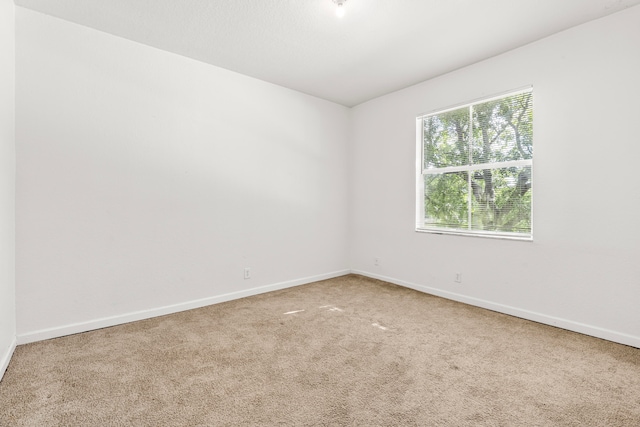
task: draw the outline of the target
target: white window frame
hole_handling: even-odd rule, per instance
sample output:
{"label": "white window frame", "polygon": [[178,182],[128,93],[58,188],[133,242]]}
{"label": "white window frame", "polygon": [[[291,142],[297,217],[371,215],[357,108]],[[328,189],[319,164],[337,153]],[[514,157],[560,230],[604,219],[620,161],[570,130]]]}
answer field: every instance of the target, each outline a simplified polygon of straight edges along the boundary
{"label": "white window frame", "polygon": [[[495,95],[481,98],[465,103],[418,115],[416,121],[416,221],[415,228],[417,232],[454,235],[528,241],[533,241],[533,185],[531,189],[531,229],[529,234],[497,231],[487,231],[472,229],[471,209],[468,210],[469,219],[467,229],[459,229],[429,226],[425,226],[425,191],[424,184],[426,175],[439,175],[446,173],[465,171],[470,172],[477,170],[529,166],[531,170],[531,177],[533,181],[533,158],[529,159],[477,164],[471,162],[472,150],[469,150],[469,164],[465,165],[431,169],[425,169],[424,136],[423,120],[431,116],[465,108],[469,108],[471,114],[471,106],[510,96],[528,92],[533,93],[533,86],[528,86]],[[470,187],[467,192],[469,199],[468,204],[470,208],[473,195]]]}

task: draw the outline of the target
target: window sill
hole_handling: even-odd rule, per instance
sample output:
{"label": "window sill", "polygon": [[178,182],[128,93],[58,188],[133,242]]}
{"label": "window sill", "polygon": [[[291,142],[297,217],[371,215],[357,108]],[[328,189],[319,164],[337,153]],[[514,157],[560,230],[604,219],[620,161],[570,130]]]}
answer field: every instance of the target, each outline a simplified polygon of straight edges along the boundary
{"label": "window sill", "polygon": [[416,228],[415,231],[421,233],[462,236],[485,238],[518,241],[533,242],[533,235],[521,235],[513,233],[502,233],[480,232],[470,232],[462,230],[454,230],[434,228]]}

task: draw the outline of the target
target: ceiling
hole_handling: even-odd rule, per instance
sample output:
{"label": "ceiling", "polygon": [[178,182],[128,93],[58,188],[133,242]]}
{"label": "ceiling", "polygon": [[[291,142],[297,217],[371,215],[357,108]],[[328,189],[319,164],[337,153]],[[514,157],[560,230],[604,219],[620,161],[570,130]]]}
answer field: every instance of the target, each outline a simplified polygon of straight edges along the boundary
{"label": "ceiling", "polygon": [[345,105],[351,106],[507,51],[576,25],[640,4],[640,0],[347,0],[344,18],[337,18],[332,0],[15,0],[15,4],[86,26]]}

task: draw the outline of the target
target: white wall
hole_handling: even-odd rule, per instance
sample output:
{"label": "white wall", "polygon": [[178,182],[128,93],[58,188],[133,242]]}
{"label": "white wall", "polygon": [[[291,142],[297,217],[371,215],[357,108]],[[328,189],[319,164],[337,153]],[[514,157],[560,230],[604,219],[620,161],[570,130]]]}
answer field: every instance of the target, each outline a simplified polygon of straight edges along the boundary
{"label": "white wall", "polygon": [[[639,178],[640,138],[638,132],[640,85],[640,6],[603,18],[494,58],[358,106],[353,111],[353,133],[351,191],[353,197],[350,224],[352,228],[351,266],[354,270],[436,294],[640,347],[640,220],[640,199]],[[422,113],[532,84],[534,88],[534,243],[418,233],[414,231],[415,193],[415,117]],[[462,272],[463,283],[454,283],[455,272]],[[381,266],[373,266],[374,257],[381,258]]]}
{"label": "white wall", "polygon": [[[27,342],[196,306],[263,291],[348,272],[347,151],[348,109],[322,100],[18,7],[17,26],[16,139],[17,143],[16,260],[18,341]],[[243,280],[243,267],[252,268],[252,279]]]}
{"label": "white wall", "polygon": [[15,119],[15,60],[14,7],[13,0],[0,0],[0,380],[3,375],[15,346],[16,327],[15,304],[15,169]]}
{"label": "white wall", "polygon": [[[177,310],[338,274],[348,269],[440,295],[640,347],[640,262],[639,192],[635,183],[640,147],[637,131],[640,60],[640,7],[636,7],[348,110],[324,101],[24,9],[17,8],[17,258],[16,263],[18,340],[27,342]],[[535,92],[534,243],[415,233],[415,118],[419,113],[532,84]],[[242,280],[242,268],[250,265],[254,277]],[[454,272],[463,273],[463,284],[454,283]],[[381,266],[373,266],[373,257],[380,257]]]}

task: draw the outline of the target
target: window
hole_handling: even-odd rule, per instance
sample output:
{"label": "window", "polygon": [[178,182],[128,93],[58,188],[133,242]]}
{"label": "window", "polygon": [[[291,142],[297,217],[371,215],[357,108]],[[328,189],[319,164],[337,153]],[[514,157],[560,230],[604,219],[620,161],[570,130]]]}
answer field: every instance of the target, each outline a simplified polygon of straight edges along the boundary
{"label": "window", "polygon": [[418,166],[417,181],[417,230],[434,232],[532,240],[533,93],[532,88],[417,117]]}

